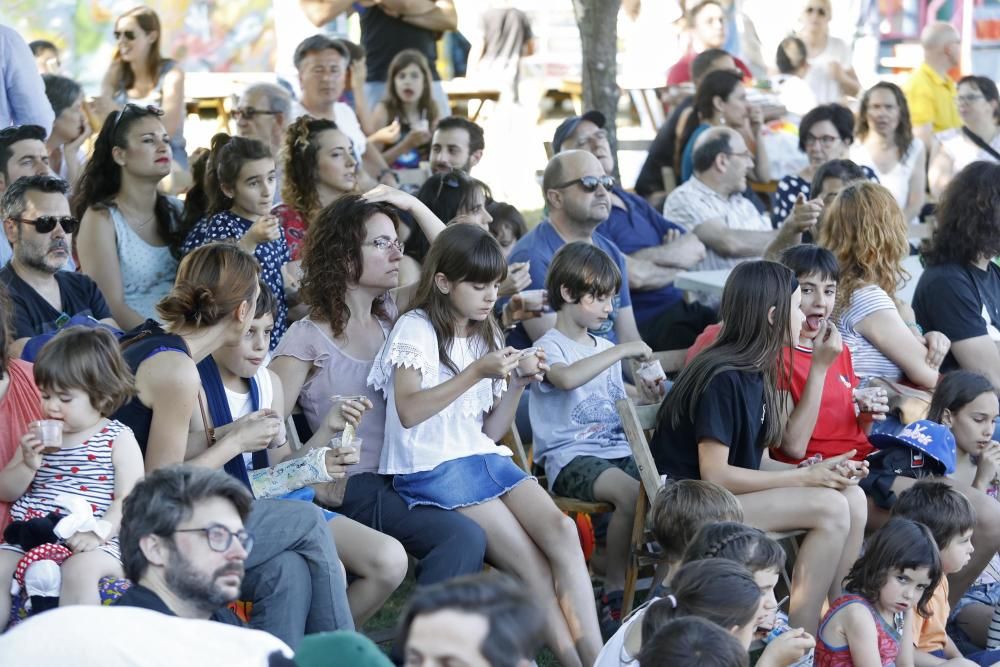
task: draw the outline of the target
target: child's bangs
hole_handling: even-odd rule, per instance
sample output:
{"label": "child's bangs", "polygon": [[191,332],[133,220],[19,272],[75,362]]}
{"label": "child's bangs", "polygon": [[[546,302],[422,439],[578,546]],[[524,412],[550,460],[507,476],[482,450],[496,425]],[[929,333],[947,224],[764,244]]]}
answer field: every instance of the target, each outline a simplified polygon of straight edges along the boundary
{"label": "child's bangs", "polygon": [[475,283],[488,283],[504,280],[507,276],[507,263],[497,242],[490,235],[483,235],[477,243],[472,246],[464,264],[461,281]]}

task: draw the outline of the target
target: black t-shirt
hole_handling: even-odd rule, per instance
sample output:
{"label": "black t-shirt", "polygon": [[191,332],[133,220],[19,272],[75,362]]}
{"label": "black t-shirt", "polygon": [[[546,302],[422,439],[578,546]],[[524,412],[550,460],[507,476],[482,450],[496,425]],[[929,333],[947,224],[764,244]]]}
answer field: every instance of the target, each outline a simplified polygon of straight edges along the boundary
{"label": "black t-shirt", "polygon": [[[985,271],[971,265],[964,266],[952,263],[929,266],[921,275],[914,294],[913,306],[917,321],[925,331],[939,331],[955,342],[986,335],[995,342],[1000,341],[1000,267],[990,261]],[[941,367],[941,371],[946,372],[960,367],[950,352]]]}
{"label": "black t-shirt", "polygon": [[662,178],[662,167],[672,167],[675,153],[677,136],[677,127],[681,114],[693,105],[693,96],[689,96],[676,106],[665,122],[658,131],[648,150],[647,158],[642,166],[635,185],[635,192],[641,196],[648,197],[652,192],[664,190],[665,185]]}
{"label": "black t-shirt", "polygon": [[713,439],[729,446],[729,465],[758,470],[763,452],[761,440],[767,410],[764,401],[764,380],[762,374],[737,371],[724,371],[713,378],[698,402],[695,415],[683,418],[677,428],[673,428],[669,419],[665,419],[658,425],[650,446],[659,471],[675,479],[701,479],[698,457],[698,442],[705,439]]}
{"label": "black t-shirt", "polygon": [[[155,592],[139,584],[134,584],[114,604],[119,606],[143,608],[172,616],[177,616]],[[209,620],[242,627],[246,627],[236,614],[227,607],[222,607],[211,615]]]}
{"label": "black t-shirt", "polygon": [[33,288],[17,275],[12,266],[9,264],[0,270],[0,280],[7,288],[13,308],[14,339],[27,338],[58,330],[66,320],[75,315],[86,315],[98,320],[111,318],[112,316],[102,294],[93,280],[82,274],[66,271],[57,271],[54,276],[59,288],[63,311],[56,310]]}
{"label": "black t-shirt", "polygon": [[367,82],[386,82],[389,65],[396,54],[405,49],[416,49],[426,57],[434,80],[438,80],[439,76],[436,70],[436,41],[440,34],[387,15],[378,6],[359,9],[362,45],[366,52]]}

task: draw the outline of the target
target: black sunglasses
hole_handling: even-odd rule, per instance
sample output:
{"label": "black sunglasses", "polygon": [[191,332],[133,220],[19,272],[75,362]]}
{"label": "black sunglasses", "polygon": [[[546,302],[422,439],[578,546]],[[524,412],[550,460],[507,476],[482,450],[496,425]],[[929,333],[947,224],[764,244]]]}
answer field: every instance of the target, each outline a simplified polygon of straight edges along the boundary
{"label": "black sunglasses", "polygon": [[155,105],[139,105],[132,103],[126,103],[122,109],[118,113],[113,124],[111,132],[112,139],[116,134],[119,126],[126,112],[130,111],[134,114],[139,115],[152,115],[159,117],[164,116],[164,111]]}
{"label": "black sunglasses", "polygon": [[19,217],[11,217],[18,222],[25,223],[33,225],[38,233],[46,234],[54,230],[57,224],[61,226],[63,230],[66,234],[74,234],[78,229],[80,224],[78,219],[72,216],[40,216],[34,219],[23,218]]}
{"label": "black sunglasses", "polygon": [[282,112],[279,111],[267,110],[261,110],[250,107],[246,107],[243,109],[236,108],[231,111],[231,116],[238,121],[242,118],[250,121],[257,115],[276,115]]}
{"label": "black sunglasses", "polygon": [[808,7],[805,9],[805,13],[810,14],[814,13],[821,17],[826,17],[827,13],[826,9],[821,7]]}
{"label": "black sunglasses", "polygon": [[136,39],[136,33],[131,30],[125,30],[123,31],[114,31],[113,34],[116,41],[120,40],[122,36],[128,41],[132,41]]}
{"label": "black sunglasses", "polygon": [[612,176],[605,175],[600,177],[594,176],[586,176],[553,186],[553,189],[563,189],[574,185],[579,184],[584,191],[588,193],[596,192],[598,185],[603,186],[605,190],[610,192],[615,185],[616,181]]}

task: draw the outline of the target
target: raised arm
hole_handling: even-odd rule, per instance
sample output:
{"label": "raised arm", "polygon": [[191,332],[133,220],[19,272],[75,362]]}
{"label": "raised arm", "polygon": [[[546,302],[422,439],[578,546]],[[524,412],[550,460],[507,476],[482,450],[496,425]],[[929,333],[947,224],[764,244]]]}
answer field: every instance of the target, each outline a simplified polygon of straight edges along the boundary
{"label": "raised arm", "polygon": [[353,0],[300,0],[300,5],[305,15],[314,26],[319,27],[334,20],[340,15],[349,11],[353,5]]}
{"label": "raised arm", "polygon": [[97,210],[89,207],[83,217],[76,241],[81,271],[94,280],[104,297],[112,313],[114,320],[126,331],[143,323],[146,319],[127,305],[124,299],[124,291],[120,263],[117,252],[117,238],[113,222],[107,209]]}
{"label": "raised arm", "polygon": [[378,3],[389,15],[394,16],[413,25],[436,32],[443,32],[457,30],[457,14],[452,0],[382,0]]}
{"label": "raised arm", "polygon": [[782,411],[782,415],[788,415],[780,447],[781,451],[791,458],[800,459],[804,458],[822,405],[822,396],[827,374],[830,367],[842,351],[842,339],[836,327],[831,321],[827,320],[816,339],[809,371],[799,402],[794,405],[790,393],[784,392],[786,406],[792,405],[792,410]]}
{"label": "raised arm", "polygon": [[184,80],[185,74],[179,65],[175,65],[164,77],[163,88],[163,108],[164,114],[162,120],[167,133],[172,137],[180,136],[183,132],[186,113],[184,93]]}
{"label": "raised arm", "polygon": [[560,363],[553,364],[546,374],[546,381],[561,390],[566,391],[574,390],[590,381],[621,360],[628,358],[639,358],[647,361],[651,356],[651,351],[648,345],[640,341],[619,344],[609,348],[595,355],[590,356],[570,364]]}

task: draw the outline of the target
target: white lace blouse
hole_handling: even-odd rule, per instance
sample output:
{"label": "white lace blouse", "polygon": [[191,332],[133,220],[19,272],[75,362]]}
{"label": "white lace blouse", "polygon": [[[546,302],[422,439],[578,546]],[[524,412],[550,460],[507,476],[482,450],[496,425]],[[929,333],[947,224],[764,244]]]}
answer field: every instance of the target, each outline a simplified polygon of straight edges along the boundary
{"label": "white lace blouse", "polygon": [[[393,388],[395,368],[406,367],[421,371],[421,389],[434,387],[455,376],[439,359],[437,336],[424,310],[415,310],[399,318],[375,361],[368,378],[369,385],[383,392],[387,402],[385,434],[379,469],[381,474],[405,474],[430,470],[442,463],[471,455],[486,454],[513,455],[510,450],[493,442],[482,430],[486,413],[492,409],[494,401],[506,388],[503,380],[481,380],[442,411],[412,428],[404,428],[400,421]],[[448,353],[460,372],[486,353],[486,345],[481,339],[455,338]]]}

